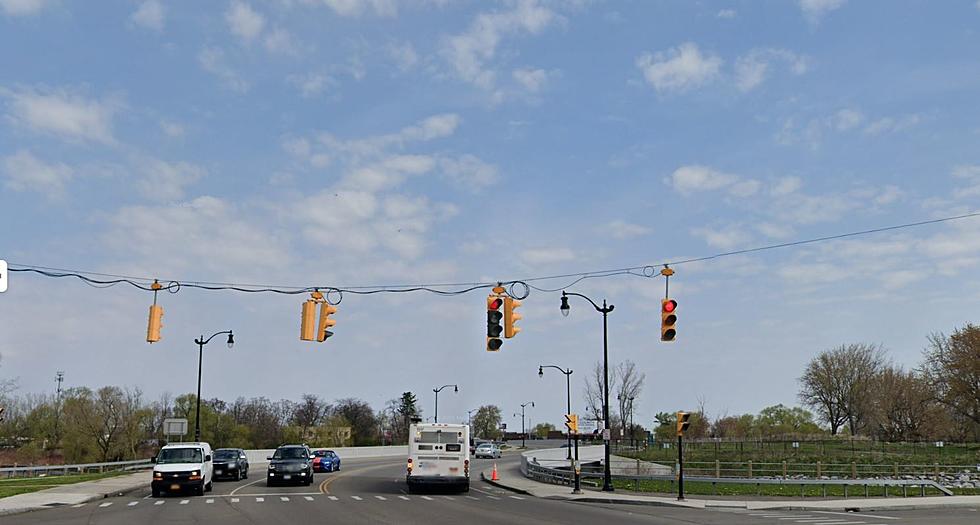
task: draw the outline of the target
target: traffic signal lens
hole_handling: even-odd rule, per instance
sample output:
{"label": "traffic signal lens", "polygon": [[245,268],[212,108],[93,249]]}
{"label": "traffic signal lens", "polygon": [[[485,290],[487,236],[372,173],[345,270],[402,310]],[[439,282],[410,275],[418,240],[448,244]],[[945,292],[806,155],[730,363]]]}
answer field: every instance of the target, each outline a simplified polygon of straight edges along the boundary
{"label": "traffic signal lens", "polygon": [[667,313],[671,313],[675,310],[677,305],[676,301],[672,300],[667,300],[663,302],[663,311]]}
{"label": "traffic signal lens", "polygon": [[499,310],[503,303],[503,300],[499,298],[491,299],[488,303],[488,309],[493,310]]}
{"label": "traffic signal lens", "polygon": [[503,340],[499,339],[492,338],[488,339],[487,346],[489,351],[498,351],[502,345]]}
{"label": "traffic signal lens", "polygon": [[662,336],[662,340],[667,341],[671,341],[675,338],[676,332],[674,329],[668,329],[663,332]]}

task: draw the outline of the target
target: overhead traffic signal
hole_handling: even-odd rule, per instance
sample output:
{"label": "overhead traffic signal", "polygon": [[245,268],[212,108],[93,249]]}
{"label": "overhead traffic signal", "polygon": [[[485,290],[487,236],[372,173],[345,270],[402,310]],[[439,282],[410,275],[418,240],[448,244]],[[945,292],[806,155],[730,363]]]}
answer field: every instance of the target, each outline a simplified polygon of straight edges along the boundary
{"label": "overhead traffic signal", "polygon": [[661,341],[670,342],[675,340],[676,332],[675,326],[677,319],[676,311],[677,305],[676,301],[668,298],[662,300],[662,305],[661,312],[662,316],[661,333]]}
{"label": "overhead traffic signal", "polygon": [[522,319],[521,314],[515,312],[515,309],[521,306],[521,301],[508,297],[504,297],[504,334],[505,338],[513,338],[517,333],[521,331],[521,328],[515,326],[516,321]]}
{"label": "overhead traffic signal", "polygon": [[570,434],[578,434],[578,414],[566,414],[565,416],[566,420],[565,425],[568,430]]}
{"label": "overhead traffic signal", "polygon": [[334,334],[330,331],[328,329],[336,324],[335,320],[330,318],[330,316],[338,311],[336,307],[326,302],[322,302],[320,308],[320,313],[316,340],[322,342]]}
{"label": "overhead traffic signal", "polygon": [[148,323],[147,336],[146,340],[150,343],[158,342],[161,338],[161,334],[163,311],[163,307],[155,304],[150,306]]}
{"label": "overhead traffic signal", "polygon": [[503,327],[501,323],[503,316],[501,309],[504,303],[504,299],[496,295],[489,295],[487,299],[487,351],[498,351],[502,345],[503,341],[500,337],[503,331]]}
{"label": "overhead traffic signal", "polygon": [[301,316],[301,326],[300,339],[304,341],[313,341],[315,332],[315,312],[317,302],[312,299],[303,302]]}
{"label": "overhead traffic signal", "polygon": [[676,413],[677,419],[677,436],[679,437],[683,436],[684,432],[688,429],[690,425],[689,420],[691,414],[687,412],[679,411]]}

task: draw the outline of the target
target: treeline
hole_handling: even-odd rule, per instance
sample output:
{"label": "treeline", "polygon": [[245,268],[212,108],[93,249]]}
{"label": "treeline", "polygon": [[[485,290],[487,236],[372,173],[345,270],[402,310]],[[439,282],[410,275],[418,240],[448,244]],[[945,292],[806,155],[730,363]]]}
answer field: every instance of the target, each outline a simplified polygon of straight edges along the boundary
{"label": "treeline", "polygon": [[[6,396],[4,418],[0,426],[0,446],[3,452],[0,462],[39,463],[64,461],[70,463],[123,460],[147,457],[168,440],[193,440],[196,421],[196,395],[188,394],[175,397],[165,394],[155,401],[145,401],[140,390],[106,386],[98,389],[74,388],[63,391],[61,396],[47,395]],[[286,442],[306,442],[313,446],[359,446],[406,443],[408,420],[421,415],[416,396],[406,391],[401,397],[390,400],[383,409],[375,410],[365,401],[355,398],[344,398],[329,402],[313,394],[306,394],[298,401],[283,399],[276,401],[261,397],[247,399],[242,397],[230,402],[219,399],[202,399],[200,411],[201,439],[217,447],[239,447],[249,449],[273,448]],[[183,418],[188,419],[188,434],[183,437],[164,435],[164,419]]]}

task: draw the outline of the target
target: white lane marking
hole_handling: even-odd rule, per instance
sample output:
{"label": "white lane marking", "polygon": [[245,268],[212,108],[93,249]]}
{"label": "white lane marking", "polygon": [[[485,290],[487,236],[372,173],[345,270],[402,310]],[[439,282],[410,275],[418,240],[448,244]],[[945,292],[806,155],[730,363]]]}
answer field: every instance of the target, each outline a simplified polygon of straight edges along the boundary
{"label": "white lane marking", "polygon": [[87,503],[82,503],[80,504],[72,505],[72,508],[80,508],[85,506],[86,504]]}
{"label": "white lane marking", "polygon": [[403,500],[410,500],[410,498],[406,496],[402,495],[401,495],[397,497]]}
{"label": "white lane marking", "polygon": [[339,498],[337,496],[329,495],[328,498],[329,499],[332,501],[337,501]]}
{"label": "white lane marking", "polygon": [[450,496],[443,496],[443,498],[449,500],[453,501],[456,499]]}
{"label": "white lane marking", "polygon": [[496,496],[491,495],[487,495],[488,498],[495,500],[501,500],[501,498]]}
{"label": "white lane marking", "polygon": [[240,502],[240,498],[231,498],[231,503],[238,503]]}
{"label": "white lane marking", "polygon": [[377,495],[375,495],[375,498],[382,501],[386,501],[388,499],[383,496]]}
{"label": "white lane marking", "polygon": [[210,498],[206,500],[206,504],[213,504],[215,500]]}
{"label": "white lane marking", "polygon": [[351,498],[357,501],[362,501],[362,498],[358,496],[351,496]]}
{"label": "white lane marking", "polygon": [[877,515],[866,514],[862,514],[850,512],[819,511],[814,511],[814,513],[825,514],[848,516],[848,517],[867,518],[883,519],[894,520],[902,520],[898,517],[893,517]]}
{"label": "white lane marking", "polygon": [[139,501],[135,501],[128,503],[127,507],[132,507],[138,505],[139,503]]}
{"label": "white lane marking", "polygon": [[314,498],[311,496],[304,496],[304,499],[308,501],[314,501]]}
{"label": "white lane marking", "polygon": [[238,491],[244,488],[254,485],[263,481],[265,481],[265,479],[261,478],[257,480],[241,486],[231,491],[229,495],[231,496],[235,496]]}
{"label": "white lane marking", "polygon": [[255,500],[257,503],[261,503],[265,501],[264,497],[256,497]]}
{"label": "white lane marking", "polygon": [[100,508],[103,508],[111,506],[114,503],[110,502],[106,502],[99,505]]}
{"label": "white lane marking", "polygon": [[282,496],[284,497],[280,497],[280,500],[284,502],[286,502],[290,501],[289,497],[288,497]]}
{"label": "white lane marking", "polygon": [[479,498],[472,496],[467,495],[466,498],[473,500],[479,500]]}
{"label": "white lane marking", "polygon": [[157,506],[165,504],[165,501],[157,501],[153,504],[156,506]]}
{"label": "white lane marking", "polygon": [[511,495],[510,498],[518,500],[524,500],[525,498],[517,496],[515,496]]}
{"label": "white lane marking", "polygon": [[433,498],[426,496],[421,496],[422,499],[429,501],[433,501]]}
{"label": "white lane marking", "polygon": [[181,505],[185,505],[189,503],[189,500],[188,500],[184,499],[186,500],[181,500],[179,504]]}

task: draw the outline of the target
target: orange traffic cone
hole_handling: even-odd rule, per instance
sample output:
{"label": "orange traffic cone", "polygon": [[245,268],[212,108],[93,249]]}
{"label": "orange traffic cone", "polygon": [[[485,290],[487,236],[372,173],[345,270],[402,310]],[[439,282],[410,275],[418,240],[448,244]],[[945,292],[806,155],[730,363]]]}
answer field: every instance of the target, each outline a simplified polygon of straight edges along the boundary
{"label": "orange traffic cone", "polygon": [[491,481],[499,481],[498,473],[496,464],[494,463],[492,471]]}

